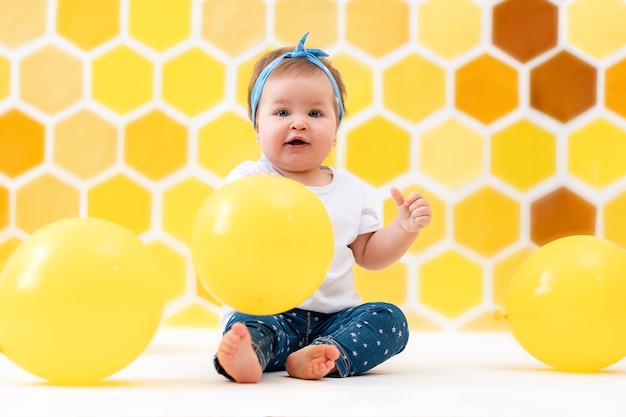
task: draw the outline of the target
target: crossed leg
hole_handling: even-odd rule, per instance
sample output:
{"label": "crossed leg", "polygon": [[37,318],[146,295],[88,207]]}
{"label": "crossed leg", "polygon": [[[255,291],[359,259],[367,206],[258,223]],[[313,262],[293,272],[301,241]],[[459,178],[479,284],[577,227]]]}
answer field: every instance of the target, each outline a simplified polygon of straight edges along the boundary
{"label": "crossed leg", "polygon": [[320,344],[318,345],[309,345],[294,352],[287,357],[286,364],[286,370],[289,375],[296,378],[309,380],[320,379],[332,372],[336,371],[335,361],[339,358],[340,352],[336,347],[331,345]]}
{"label": "crossed leg", "polygon": [[[217,354],[218,360],[223,369],[238,383],[255,383],[260,381],[263,373],[257,356],[252,346],[252,339],[249,331],[243,323],[234,323],[230,329],[225,333],[220,343]],[[310,380],[319,379],[336,370],[335,360],[339,359],[340,353],[336,346],[320,344],[322,345],[310,345],[296,351],[288,356],[286,362],[286,370],[289,375],[296,378]]]}
{"label": "crossed leg", "polygon": [[220,343],[217,354],[218,361],[222,367],[236,382],[245,383],[256,383],[262,378],[262,370],[257,356],[252,346],[251,336],[246,326],[242,323],[234,323],[230,329],[224,335]]}

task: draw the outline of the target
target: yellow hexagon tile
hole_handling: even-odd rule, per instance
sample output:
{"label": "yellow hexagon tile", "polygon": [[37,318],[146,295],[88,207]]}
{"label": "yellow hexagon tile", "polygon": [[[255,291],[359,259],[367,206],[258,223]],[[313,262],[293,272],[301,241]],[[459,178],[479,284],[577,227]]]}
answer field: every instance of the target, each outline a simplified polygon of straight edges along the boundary
{"label": "yellow hexagon tile", "polygon": [[231,55],[238,55],[248,50],[264,39],[266,30],[265,25],[267,12],[267,8],[264,2],[260,0],[246,0],[245,7],[241,7],[241,3],[230,0],[205,0],[202,5],[202,38],[213,45]]}
{"label": "yellow hexagon tile", "polygon": [[491,164],[490,171],[496,176],[521,191],[525,191],[532,187],[549,178],[556,173],[557,156],[556,139],[554,134],[527,120],[521,120],[493,134],[491,142]]}
{"label": "yellow hexagon tile", "polygon": [[407,267],[399,261],[385,269],[373,271],[364,269],[357,266],[354,270],[356,291],[362,298],[364,302],[370,302],[383,301],[401,305],[407,300]]}
{"label": "yellow hexagon tile", "polygon": [[381,57],[409,41],[409,6],[406,2],[399,0],[386,0],[383,8],[378,0],[351,0],[346,7],[346,39],[353,45],[375,57]]}
{"label": "yellow hexagon tile", "polygon": [[496,318],[493,311],[487,311],[465,323],[458,328],[458,331],[477,331],[481,332],[490,331],[506,331],[510,330],[509,326],[507,321],[501,318]]}
{"label": "yellow hexagon tile", "polygon": [[255,134],[250,121],[228,111],[199,129],[198,136],[198,163],[203,167],[224,179],[234,167],[244,160],[257,160],[260,156],[260,149],[255,140]]}
{"label": "yellow hexagon tile", "polygon": [[[412,244],[408,250],[408,254],[416,254],[433,245],[443,240],[446,237],[447,211],[445,202],[436,195],[423,187],[418,186],[417,184],[401,190],[406,197],[413,191],[419,192],[430,204],[433,215],[431,222],[428,227],[420,231],[419,237]],[[384,200],[383,207],[383,218],[385,226],[389,224],[397,217],[397,207],[394,199],[390,197]]]}
{"label": "yellow hexagon tile", "polygon": [[481,133],[474,130],[455,119],[450,119],[421,134],[419,145],[419,165],[420,171],[449,188],[458,188],[474,180],[482,175],[484,171],[484,151],[485,141]]}
{"label": "yellow hexagon tile", "polygon": [[201,112],[206,110],[224,100],[224,88],[226,73],[225,66],[219,61],[197,48],[193,48],[175,57],[163,65],[163,99],[170,104],[188,116],[194,116]]}
{"label": "yellow hexagon tile", "polygon": [[151,225],[152,199],[151,192],[123,174],[118,174],[89,189],[87,194],[88,216],[103,218],[117,223],[139,235],[149,230]]}
{"label": "yellow hexagon tile", "polygon": [[23,59],[20,65],[20,98],[47,113],[54,114],[82,99],[82,64],[79,59],[56,47],[48,45],[42,48]]}
{"label": "yellow hexagon tile", "polygon": [[610,110],[617,113],[622,117],[626,117],[626,59],[622,59],[622,60],[611,66],[605,71],[605,81],[604,86],[605,102],[605,106]]}
{"label": "yellow hexagon tile", "polygon": [[157,51],[162,51],[183,41],[191,35],[191,18],[192,4],[191,0],[129,0],[129,35]]}
{"label": "yellow hexagon tile", "polygon": [[561,51],[535,67],[530,72],[530,106],[564,123],[569,121],[596,105],[597,70],[594,66],[567,51]]}
{"label": "yellow hexagon tile", "polygon": [[148,103],[153,97],[153,83],[154,71],[152,62],[127,46],[121,45],[94,59],[92,67],[92,95],[95,100],[120,114],[124,114],[141,106]]}
{"label": "yellow hexagon tile", "polygon": [[454,237],[457,242],[484,256],[492,256],[518,240],[520,236],[520,203],[489,186],[484,186],[456,204],[454,208]]}
{"label": "yellow hexagon tile", "polygon": [[626,166],[623,161],[626,154],[626,131],[605,119],[598,119],[572,133],[568,139],[568,171],[588,184],[597,188],[602,188],[625,176],[626,176]]}
{"label": "yellow hexagon tile", "polygon": [[411,54],[383,71],[383,100],[385,108],[412,122],[418,122],[443,107],[446,101],[446,83],[444,70],[439,66],[416,54]]}
{"label": "yellow hexagon tile", "polygon": [[455,105],[460,110],[485,124],[489,124],[511,112],[519,105],[518,74],[516,69],[488,54],[483,54],[457,70],[455,74]]}
{"label": "yellow hexagon tile", "polygon": [[54,128],[53,151],[53,163],[71,172],[81,179],[87,179],[107,169],[115,164],[117,156],[117,128],[90,111],[83,109],[56,124]]}
{"label": "yellow hexagon tile", "polygon": [[207,185],[203,182],[194,178],[188,178],[181,182],[164,191],[163,198],[163,230],[184,243],[188,243],[192,232],[192,227],[197,215],[199,208],[213,191],[213,188]]}
{"label": "yellow hexagon tile", "polygon": [[425,46],[446,59],[452,59],[475,47],[480,43],[481,35],[482,12],[480,6],[469,0],[428,0],[418,6],[418,41]]}
{"label": "yellow hexagon tile", "polygon": [[[268,52],[268,50],[264,50],[263,52],[257,54],[253,57],[244,61],[236,67],[236,90],[235,94],[237,103],[244,108],[248,108],[248,89],[253,69],[257,61],[264,53]],[[248,110],[248,117],[251,117],[250,111]]]}
{"label": "yellow hexagon tile", "polygon": [[185,256],[177,252],[164,243],[156,240],[148,245],[149,249],[154,253],[159,265],[164,273],[161,275],[165,278],[162,284],[165,301],[168,302],[184,295],[186,287],[186,266],[187,262]]}
{"label": "yellow hexagon tile", "polygon": [[33,233],[39,228],[57,220],[65,218],[78,216],[80,203],[80,195],[78,190],[70,185],[65,183],[51,174],[43,174],[18,189],[16,193],[16,225],[21,229],[29,233]]}
{"label": "yellow hexagon tile", "polygon": [[9,225],[9,193],[8,189],[0,185],[0,231]]}
{"label": "yellow hexagon tile", "polygon": [[[347,155],[346,160],[346,168],[375,186],[379,186],[408,171],[410,163],[410,137],[409,133],[381,116],[376,116],[348,132],[346,136]],[[377,170],[372,170],[372,166],[376,166]]]}
{"label": "yellow hexagon tile", "polygon": [[492,43],[521,62],[525,63],[552,48],[556,47],[558,39],[558,7],[547,0],[506,0],[494,5],[492,13]]}
{"label": "yellow hexagon tile", "polygon": [[220,323],[219,315],[211,311],[198,303],[192,303],[181,310],[171,315],[165,319],[163,323],[165,326],[180,327],[219,327]]}
{"label": "yellow hexagon tile", "polygon": [[22,0],[20,1],[0,1],[0,43],[10,48],[16,48],[25,44],[45,34],[46,23],[47,0]]}
{"label": "yellow hexagon tile", "polygon": [[602,207],[603,223],[603,236],[626,250],[626,223],[624,220],[624,213],[626,213],[626,192],[622,192],[617,196],[609,201]]}
{"label": "yellow hexagon tile", "polygon": [[318,0],[314,2],[303,2],[299,0],[278,0],[274,7],[275,14],[274,19],[275,26],[274,31],[277,38],[280,42],[289,45],[296,45],[302,35],[306,32],[311,32],[307,42],[317,48],[324,48],[336,42],[338,38],[338,26],[333,24],[329,25],[329,22],[336,22],[338,19],[338,9],[337,2],[333,0]]}
{"label": "yellow hexagon tile", "polygon": [[482,302],[483,280],[483,267],[455,251],[449,250],[421,264],[419,268],[419,299],[420,303],[450,319],[455,319]]}
{"label": "yellow hexagon tile", "polygon": [[126,164],[152,180],[159,180],[180,169],[187,164],[188,144],[188,133],[187,128],[160,111],[154,111],[132,121],[125,129],[124,155]]}
{"label": "yellow hexagon tile", "polygon": [[603,58],[617,51],[626,46],[626,31],[622,30],[626,18],[626,2],[619,0],[577,0],[567,5],[567,40],[572,44],[594,58]]}
{"label": "yellow hexagon tile", "polygon": [[0,55],[0,100],[6,99],[10,93],[10,84],[11,76],[10,61],[4,57]]}
{"label": "yellow hexagon tile", "polygon": [[348,92],[348,96],[346,100],[345,110],[348,117],[355,114],[371,105],[374,101],[373,84],[373,74],[372,67],[349,54],[343,52],[332,56],[332,63],[341,73],[342,79]]}
{"label": "yellow hexagon tile", "polygon": [[87,2],[80,0],[58,0],[56,12],[56,30],[58,34],[64,37],[85,50],[90,50],[99,45],[113,38],[119,34],[120,20],[120,4],[119,0],[103,0]]}
{"label": "yellow hexagon tile", "polygon": [[407,318],[408,325],[410,330],[425,331],[440,331],[444,328],[439,324],[428,318],[423,315],[419,314],[412,310],[405,310],[405,315]]}
{"label": "yellow hexagon tile", "polygon": [[336,168],[337,166],[337,156],[336,147],[332,147],[330,152],[328,156],[326,158],[322,163],[324,165]]}
{"label": "yellow hexagon tile", "polygon": [[44,162],[45,138],[45,128],[40,122],[26,115],[18,110],[10,110],[5,113],[0,115],[0,173],[4,174],[11,178],[15,177]]}
{"label": "yellow hexagon tile", "polygon": [[544,245],[556,239],[572,235],[583,234],[595,235],[597,212],[595,205],[568,188],[562,186],[537,199],[530,204],[530,236],[532,241],[538,245]]}

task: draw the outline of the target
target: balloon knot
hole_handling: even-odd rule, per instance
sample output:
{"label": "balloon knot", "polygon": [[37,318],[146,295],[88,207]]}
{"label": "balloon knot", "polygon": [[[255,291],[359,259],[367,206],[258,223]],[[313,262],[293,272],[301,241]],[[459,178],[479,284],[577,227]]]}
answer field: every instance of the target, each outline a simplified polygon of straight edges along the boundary
{"label": "balloon knot", "polygon": [[500,311],[501,310],[496,310],[493,312],[493,316],[496,321],[498,321],[502,319],[507,320],[508,320],[508,316],[507,314]]}

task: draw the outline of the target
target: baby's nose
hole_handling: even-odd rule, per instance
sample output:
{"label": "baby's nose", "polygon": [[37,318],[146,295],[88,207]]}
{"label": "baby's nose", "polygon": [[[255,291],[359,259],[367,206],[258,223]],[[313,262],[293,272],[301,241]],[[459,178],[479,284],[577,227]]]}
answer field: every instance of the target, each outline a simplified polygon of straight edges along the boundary
{"label": "baby's nose", "polygon": [[295,130],[301,130],[306,129],[306,123],[305,123],[300,119],[294,119],[294,120],[291,125],[291,128]]}

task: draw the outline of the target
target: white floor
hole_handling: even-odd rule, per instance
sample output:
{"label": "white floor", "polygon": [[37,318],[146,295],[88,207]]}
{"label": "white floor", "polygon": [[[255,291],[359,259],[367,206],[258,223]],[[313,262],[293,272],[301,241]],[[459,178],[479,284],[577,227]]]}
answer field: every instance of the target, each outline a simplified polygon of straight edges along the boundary
{"label": "white floor", "polygon": [[603,371],[591,374],[571,374],[553,370],[528,355],[508,333],[432,333],[413,331],[407,350],[364,376],[342,379],[328,378],[318,381],[303,381],[290,378],[283,373],[266,374],[261,383],[253,385],[235,384],[216,374],[211,359],[220,337],[216,330],[162,328],[143,354],[126,368],[94,387],[69,387],[53,386],[25,372],[0,355],[0,417],[86,417],[97,416],[116,417],[277,416],[413,416],[450,417],[473,416],[488,417],[531,416],[570,417],[626,416],[626,359]]}

